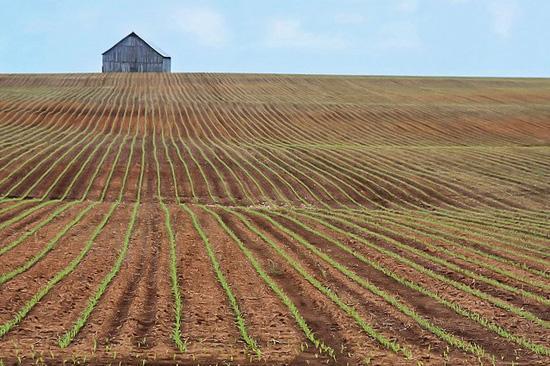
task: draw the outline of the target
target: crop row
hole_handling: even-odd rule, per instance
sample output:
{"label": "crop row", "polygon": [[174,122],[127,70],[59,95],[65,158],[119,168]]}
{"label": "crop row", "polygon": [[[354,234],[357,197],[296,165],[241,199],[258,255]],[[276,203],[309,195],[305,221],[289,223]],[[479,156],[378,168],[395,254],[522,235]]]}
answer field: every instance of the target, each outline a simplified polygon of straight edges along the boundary
{"label": "crop row", "polygon": [[[166,155],[171,157],[170,164],[178,180],[166,180],[163,174],[160,184],[164,198],[170,201],[189,200],[218,203],[221,198],[232,204],[255,204],[263,202],[280,205],[299,203],[327,208],[347,208],[400,206],[415,209],[431,205],[450,209],[465,208],[464,198],[481,207],[492,207],[521,210],[520,206],[506,199],[498,192],[490,193],[471,187],[463,187],[448,180],[447,165],[441,164],[441,159],[446,159],[450,168],[470,174],[469,180],[482,187],[494,186],[507,187],[521,182],[504,173],[519,165],[515,177],[522,173],[521,183],[527,183],[534,188],[544,182],[538,174],[526,177],[521,165],[539,163],[542,170],[548,168],[539,160],[519,149],[518,157],[514,157],[515,150],[501,148],[503,153],[491,153],[482,147],[469,149],[445,147],[440,150],[412,145],[375,147],[345,141],[343,134],[355,135],[360,142],[384,125],[365,119],[367,112],[353,108],[332,113],[339,119],[348,121],[339,129],[327,129],[333,122],[329,114],[330,106],[315,105],[326,113],[313,114],[305,105],[303,109],[281,105],[271,106],[207,103],[183,103],[189,96],[180,77],[154,80],[152,90],[136,90],[136,83],[118,80],[112,92],[99,98],[104,110],[92,115],[97,96],[82,96],[83,100],[94,101],[88,110],[64,107],[71,114],[53,113],[51,125],[62,129],[69,120],[82,116],[82,122],[68,128],[54,144],[45,144],[58,130],[49,131],[32,142],[20,144],[17,151],[38,153],[25,160],[17,155],[19,168],[2,178],[4,196],[32,196],[48,180],[50,186],[41,188],[41,194],[48,198],[69,178],[60,195],[65,198],[74,187],[78,178],[90,176],[85,193],[86,197],[99,169],[92,161],[108,162],[107,155],[119,145],[112,172],[119,169],[119,154],[124,147],[143,137],[132,118],[136,114],[147,124],[160,127],[148,139],[160,135]],[[477,155],[479,160],[491,160],[491,165],[483,166],[484,173],[491,168],[491,174],[483,174],[477,163],[471,163]],[[114,115],[111,123],[98,128],[98,120],[109,112]],[[12,180],[24,166],[31,167],[20,179]],[[144,102],[136,105],[134,95],[142,95]],[[472,157],[472,159],[457,159],[450,154]],[[135,130],[134,138],[127,139],[129,130]],[[63,169],[56,168],[62,160],[67,162]],[[380,136],[386,136],[390,131],[380,130]],[[140,117],[143,103],[147,107]],[[106,183],[102,197],[109,187]],[[186,184],[181,187],[182,177]]]}

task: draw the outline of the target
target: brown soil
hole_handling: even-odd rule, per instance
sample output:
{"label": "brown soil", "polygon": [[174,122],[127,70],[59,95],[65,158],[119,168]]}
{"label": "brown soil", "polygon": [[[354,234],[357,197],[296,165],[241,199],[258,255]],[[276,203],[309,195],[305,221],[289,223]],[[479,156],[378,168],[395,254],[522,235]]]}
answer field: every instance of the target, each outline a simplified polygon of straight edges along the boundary
{"label": "brown soil", "polygon": [[[550,236],[550,176],[549,81],[540,79],[446,79],[220,74],[61,74],[57,75],[0,75],[0,133],[0,197],[22,199],[24,204],[0,199],[0,223],[10,223],[0,230],[0,249],[21,238],[65,203],[76,204],[0,257],[0,364],[104,364],[373,365],[509,364],[548,365],[549,311],[545,304],[465,275],[396,246],[392,240],[507,285],[549,298],[547,287],[550,258],[546,253]],[[434,325],[459,338],[483,348],[487,355],[480,358],[451,344],[308,249],[296,239],[247,210],[260,210],[354,273],[387,293]],[[372,233],[365,233],[328,218],[330,223],[432,271],[432,277],[297,212],[305,207],[313,212],[320,209],[364,210],[366,220],[349,219]],[[339,241],[404,278],[540,347],[538,353],[400,282],[334,245],[319,234]],[[392,351],[365,332],[343,307],[318,289],[233,213],[224,209],[245,214],[250,223],[357,314],[372,330],[412,351],[411,359]],[[245,246],[273,283],[285,294],[316,338],[335,350],[335,359],[315,348],[287,306],[257,272],[231,236],[201,204],[213,210]],[[187,351],[179,352],[173,339],[175,314],[172,278],[172,258],[182,303],[181,332]],[[534,315],[538,321],[528,319],[433,277],[443,276]],[[217,278],[205,243],[178,199],[194,212],[235,299],[229,297]],[[137,215],[119,271],[111,279],[101,296],[90,302],[121,254],[134,206],[139,201]],[[94,308],[68,348],[60,348],[58,339],[74,325],[88,305]],[[32,261],[64,227],[90,204],[97,204],[42,257]],[[231,302],[238,304],[247,332],[261,350],[260,358],[245,345]],[[42,202],[28,200],[47,194],[51,204],[22,219],[14,218]],[[78,257],[95,230],[101,230],[84,257]],[[113,204],[118,205],[104,228],[98,226]],[[310,231],[277,213],[291,216],[317,232]],[[7,274],[27,264],[28,268],[7,281]],[[399,218],[388,220],[387,208],[398,211]],[[62,145],[90,126],[90,130],[71,143]],[[67,274],[53,285],[56,274],[67,268]],[[171,215],[168,222],[161,204],[166,204]],[[489,266],[509,271],[510,275],[500,274]],[[500,263],[490,255],[519,264]],[[76,258],[81,260],[72,271],[69,265]],[[441,238],[428,234],[439,229]],[[96,154],[83,166],[96,146]],[[488,255],[474,254],[468,247]]]}

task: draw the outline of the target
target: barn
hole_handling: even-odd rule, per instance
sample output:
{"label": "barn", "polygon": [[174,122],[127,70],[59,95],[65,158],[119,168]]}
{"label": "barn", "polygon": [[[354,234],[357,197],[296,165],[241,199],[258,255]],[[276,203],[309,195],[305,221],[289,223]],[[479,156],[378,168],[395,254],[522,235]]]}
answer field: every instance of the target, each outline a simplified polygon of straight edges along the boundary
{"label": "barn", "polygon": [[102,72],[171,72],[171,58],[158,48],[152,46],[135,33],[132,32],[102,54]]}

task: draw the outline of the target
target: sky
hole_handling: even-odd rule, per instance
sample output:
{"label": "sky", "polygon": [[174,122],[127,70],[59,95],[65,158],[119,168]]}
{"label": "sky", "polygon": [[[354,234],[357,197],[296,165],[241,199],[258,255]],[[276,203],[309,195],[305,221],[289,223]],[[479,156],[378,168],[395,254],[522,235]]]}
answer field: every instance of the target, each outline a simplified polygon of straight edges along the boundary
{"label": "sky", "polygon": [[0,0],[0,73],[97,72],[101,71],[101,54],[133,30],[152,44],[157,45],[172,56],[172,72],[233,72],[382,75],[501,76],[550,77],[550,0],[220,0],[216,1],[156,0]]}

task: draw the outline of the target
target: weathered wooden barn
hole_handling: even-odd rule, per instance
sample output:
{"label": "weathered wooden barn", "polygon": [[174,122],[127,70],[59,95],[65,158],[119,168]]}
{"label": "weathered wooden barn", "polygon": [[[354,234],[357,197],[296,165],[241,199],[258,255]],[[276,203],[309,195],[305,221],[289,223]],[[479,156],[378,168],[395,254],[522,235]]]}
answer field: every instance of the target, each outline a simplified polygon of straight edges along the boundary
{"label": "weathered wooden barn", "polygon": [[171,58],[159,49],[152,46],[135,33],[132,32],[102,54],[103,61],[102,66],[102,72],[171,72]]}

